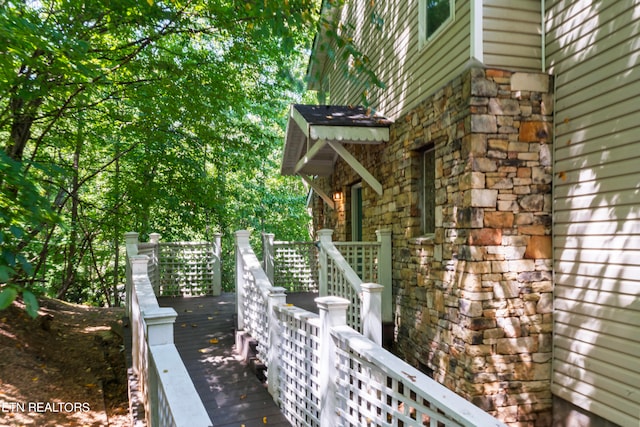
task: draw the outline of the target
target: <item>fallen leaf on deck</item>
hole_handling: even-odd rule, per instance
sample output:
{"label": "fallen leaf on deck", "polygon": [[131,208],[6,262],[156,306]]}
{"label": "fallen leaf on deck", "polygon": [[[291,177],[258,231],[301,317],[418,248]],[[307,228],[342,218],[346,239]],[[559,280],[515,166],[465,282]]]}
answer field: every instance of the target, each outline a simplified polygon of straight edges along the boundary
{"label": "fallen leaf on deck", "polygon": [[263,417],[263,423],[266,424],[267,424],[267,417]]}
{"label": "fallen leaf on deck", "polygon": [[213,338],[209,340],[209,343],[214,344],[216,344],[220,341],[216,338]]}
{"label": "fallen leaf on deck", "polygon": [[240,397],[241,400],[245,399],[247,396],[246,394],[242,394]]}

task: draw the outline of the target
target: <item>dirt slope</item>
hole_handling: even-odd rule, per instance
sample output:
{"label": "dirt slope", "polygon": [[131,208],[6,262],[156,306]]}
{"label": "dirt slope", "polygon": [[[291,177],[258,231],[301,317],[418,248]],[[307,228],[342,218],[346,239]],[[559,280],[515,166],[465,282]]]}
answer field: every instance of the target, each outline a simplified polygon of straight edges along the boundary
{"label": "dirt slope", "polygon": [[126,371],[121,333],[123,309],[87,307],[65,303],[57,300],[42,299],[38,319],[31,319],[22,309],[19,301],[0,313],[0,426],[129,426]]}

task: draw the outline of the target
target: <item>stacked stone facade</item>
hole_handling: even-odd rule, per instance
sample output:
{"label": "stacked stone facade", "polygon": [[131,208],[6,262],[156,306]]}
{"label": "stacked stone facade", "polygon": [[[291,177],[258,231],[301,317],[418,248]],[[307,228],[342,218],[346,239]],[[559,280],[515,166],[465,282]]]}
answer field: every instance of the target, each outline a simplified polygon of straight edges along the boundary
{"label": "stacked stone facade", "polygon": [[[551,424],[552,285],[551,266],[552,97],[550,77],[543,74],[520,73],[471,67],[391,125],[391,142],[376,146],[354,145],[347,148],[382,184],[384,191],[381,197],[363,182],[363,239],[375,241],[375,229],[393,230],[393,291],[395,319],[395,352],[451,389],[512,426],[530,427]],[[332,176],[318,181],[328,192],[341,191],[345,195],[332,211],[316,196],[313,206],[315,228],[334,228],[334,240],[350,240],[350,186],[362,180],[349,166],[339,161]],[[421,235],[421,149],[435,145],[436,230],[433,235]]]}

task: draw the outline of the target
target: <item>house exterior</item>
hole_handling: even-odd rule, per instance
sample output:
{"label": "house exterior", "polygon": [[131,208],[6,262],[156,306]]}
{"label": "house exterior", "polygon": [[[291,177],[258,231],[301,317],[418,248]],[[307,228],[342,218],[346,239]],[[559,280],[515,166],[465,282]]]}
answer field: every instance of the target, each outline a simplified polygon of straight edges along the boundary
{"label": "house exterior", "polygon": [[[371,91],[372,107],[386,119],[374,118],[366,125],[333,121],[340,115],[350,115],[354,107],[332,108],[323,118],[303,114],[306,107],[292,107],[281,173],[301,175],[314,188],[311,204],[315,229],[332,228],[335,240],[374,240],[376,230],[391,229],[393,246],[394,351],[411,364],[506,423],[515,426],[637,426],[640,422],[640,162],[640,79],[640,3],[636,0],[605,1],[509,0],[354,0],[339,8],[326,1],[322,12],[348,26],[386,88]],[[310,86],[335,105],[357,104],[364,87],[320,49],[316,49],[309,68]]]}

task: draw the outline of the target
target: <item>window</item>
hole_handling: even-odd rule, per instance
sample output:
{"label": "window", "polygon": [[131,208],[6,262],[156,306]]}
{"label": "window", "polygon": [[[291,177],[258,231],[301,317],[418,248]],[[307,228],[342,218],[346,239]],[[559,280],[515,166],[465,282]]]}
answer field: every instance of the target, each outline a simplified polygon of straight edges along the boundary
{"label": "window", "polygon": [[422,46],[432,39],[445,25],[453,20],[454,16],[454,6],[455,0],[420,0],[419,21],[420,19],[420,41]]}
{"label": "window", "polygon": [[422,152],[421,185],[421,205],[422,231],[425,235],[435,233],[435,210],[436,206],[435,197],[435,150],[433,146]]}
{"label": "window", "polygon": [[362,188],[362,184],[358,183],[351,187],[351,241],[362,241],[362,223],[363,219]]}

